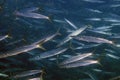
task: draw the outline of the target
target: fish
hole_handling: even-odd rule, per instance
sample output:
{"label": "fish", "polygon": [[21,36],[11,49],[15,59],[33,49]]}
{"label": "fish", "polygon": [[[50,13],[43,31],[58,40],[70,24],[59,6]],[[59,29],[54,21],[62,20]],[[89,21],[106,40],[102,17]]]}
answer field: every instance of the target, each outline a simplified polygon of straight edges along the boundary
{"label": "fish", "polygon": [[61,33],[59,33],[60,28],[59,28],[56,33],[55,33],[51,35],[51,34],[37,41],[33,43],[34,45],[38,44],[42,44],[51,40],[58,35],[61,35]]}
{"label": "fish", "polygon": [[109,22],[116,22],[114,23],[118,22],[116,23],[120,22],[120,20],[119,19],[109,18],[103,18],[104,21]]}
{"label": "fish", "polygon": [[109,54],[107,52],[106,56],[111,57],[111,58],[119,60],[120,58],[120,57],[116,56],[117,55]]}
{"label": "fish", "polygon": [[19,40],[14,41],[7,44],[6,46],[14,45],[15,44],[19,43],[26,40],[22,39],[19,39]]}
{"label": "fish", "polygon": [[110,32],[101,31],[97,30],[94,30],[90,29],[92,30],[89,29],[88,31],[99,34],[104,35],[111,36],[113,34]]}
{"label": "fish", "polygon": [[105,49],[105,51],[106,51],[113,54],[116,53],[114,50],[109,49]]}
{"label": "fish", "polygon": [[90,42],[97,43],[101,43],[114,44],[112,41],[102,38],[90,36],[77,36],[73,37],[73,38],[80,41]]}
{"label": "fish", "polygon": [[28,45],[24,46],[16,48],[13,50],[6,52],[0,54],[0,59],[3,58],[9,57],[12,56],[17,55],[21,53],[27,52],[36,48],[39,48],[39,45]]}
{"label": "fish", "polygon": [[84,54],[80,54],[69,58],[61,63],[60,65],[63,65],[75,62],[83,59],[92,55],[92,53],[82,53]]}
{"label": "fish", "polygon": [[42,80],[39,78],[31,78],[33,79],[28,79],[31,80]]}
{"label": "fish", "polygon": [[120,75],[115,77],[114,77],[108,80],[119,80],[120,79]]}
{"label": "fish", "polygon": [[82,1],[93,3],[104,3],[106,1],[98,0],[84,0]]}
{"label": "fish", "polygon": [[76,36],[80,34],[87,28],[89,27],[87,26],[83,26],[85,27],[82,27],[78,29],[71,33],[60,42],[57,46],[58,47],[59,47],[71,40],[73,38],[70,36]]}
{"label": "fish", "polygon": [[8,75],[6,74],[0,73],[0,76],[3,77],[8,77]]}
{"label": "fish", "polygon": [[14,78],[20,78],[29,76],[34,75],[40,73],[42,73],[42,70],[27,70],[29,71],[25,71],[17,74],[11,77]]}
{"label": "fish", "polygon": [[95,13],[104,13],[101,11],[96,9],[92,9],[88,8],[87,10],[88,10]]}
{"label": "fish", "polygon": [[63,65],[60,66],[60,68],[74,68],[78,67],[91,65],[94,64],[98,64],[100,62],[97,60],[87,60],[81,61],[82,60],[75,62]]}
{"label": "fish", "polygon": [[66,22],[62,20],[55,19],[52,21],[59,23],[66,24]]}
{"label": "fish", "polygon": [[8,35],[3,35],[5,36],[0,36],[0,41],[1,41],[5,39],[11,37]]}
{"label": "fish", "polygon": [[103,19],[99,18],[87,18],[84,20],[95,21],[101,21]]}
{"label": "fish", "polygon": [[10,68],[3,70],[2,73],[14,72],[24,70],[23,68]]}
{"label": "fish", "polygon": [[20,10],[20,12],[32,12],[40,9],[38,8],[40,7],[30,7]]}
{"label": "fish", "polygon": [[95,73],[88,71],[83,73],[86,74],[93,80],[99,80]]}
{"label": "fish", "polygon": [[120,35],[119,34],[115,34],[113,35],[108,37],[108,38],[113,39],[120,39]]}
{"label": "fish", "polygon": [[15,15],[18,16],[27,17],[27,18],[40,19],[46,19],[50,20],[51,19],[47,16],[41,14],[30,12],[23,12],[15,11]]}
{"label": "fish", "polygon": [[112,26],[103,26],[95,28],[99,30],[100,29],[106,29],[114,27]]}
{"label": "fish", "polygon": [[120,4],[114,4],[110,5],[111,8],[115,8],[120,7]]}
{"label": "fish", "polygon": [[113,23],[110,25],[115,26],[119,26],[120,25],[119,21],[118,23]]}
{"label": "fish", "polygon": [[71,22],[69,20],[65,18],[64,18],[67,23],[72,26],[75,30],[78,29],[77,26],[76,26]]}
{"label": "fish", "polygon": [[89,45],[85,45],[78,47],[75,48],[75,50],[78,49],[76,50],[81,49],[86,49],[96,47],[102,44],[91,44]]}
{"label": "fish", "polygon": [[42,59],[51,57],[62,53],[66,51],[67,51],[68,48],[64,48],[63,47],[55,49],[54,49],[40,54],[35,56],[34,57],[29,59],[30,61],[35,60],[41,60]]}

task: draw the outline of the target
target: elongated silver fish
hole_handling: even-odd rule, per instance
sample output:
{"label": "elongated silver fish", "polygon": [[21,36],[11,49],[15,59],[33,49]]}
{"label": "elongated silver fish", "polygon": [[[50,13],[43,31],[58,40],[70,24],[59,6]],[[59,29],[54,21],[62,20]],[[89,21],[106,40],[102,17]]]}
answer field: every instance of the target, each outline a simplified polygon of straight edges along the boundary
{"label": "elongated silver fish", "polygon": [[84,0],[82,1],[93,3],[104,3],[104,1],[100,0]]}
{"label": "elongated silver fish", "polygon": [[28,79],[31,80],[42,80],[39,78],[31,78],[33,79]]}
{"label": "elongated silver fish", "polygon": [[114,59],[115,59],[119,60],[120,58],[120,57],[117,56],[112,54],[105,54],[108,56]]}
{"label": "elongated silver fish", "polygon": [[42,70],[30,70],[28,71],[27,71],[17,74],[14,76],[12,77],[15,78],[20,78],[33,75],[37,74],[42,72]]}
{"label": "elongated silver fish", "polygon": [[67,64],[60,66],[62,68],[74,68],[82,66],[87,66],[93,64],[95,64],[100,63],[96,60],[89,60],[81,61],[80,59],[80,61]]}
{"label": "elongated silver fish", "polygon": [[88,26],[83,26],[85,27],[82,27],[78,29],[71,33],[58,44],[57,47],[61,46],[71,40],[73,38],[70,36],[76,36],[83,32],[87,27],[88,29]]}
{"label": "elongated silver fish", "polygon": [[32,44],[34,44],[35,45],[40,43],[41,44],[42,44],[52,39],[58,35],[60,35],[59,31],[59,29],[56,33],[43,38]]}
{"label": "elongated silver fish", "polygon": [[20,12],[31,12],[35,11],[39,9],[39,7],[31,7],[27,8],[20,10]]}
{"label": "elongated silver fish", "polygon": [[102,38],[90,36],[82,36],[78,37],[80,36],[75,36],[74,39],[82,41],[90,42],[99,43],[103,43],[114,44],[112,41]]}
{"label": "elongated silver fish", "polygon": [[101,21],[101,18],[88,18],[84,20],[95,21]]}
{"label": "elongated silver fish", "polygon": [[41,46],[37,45],[27,45],[25,46],[19,47],[13,50],[3,53],[0,54],[0,58],[5,58],[11,56],[17,55],[21,53],[27,52],[36,48],[39,48]]}
{"label": "elongated silver fish", "polygon": [[46,19],[50,20],[51,19],[47,16],[40,14],[32,12],[21,12],[17,11],[16,10],[15,15],[25,17],[37,19]]}
{"label": "elongated silver fish", "polygon": [[75,29],[77,29],[77,25],[76,27],[72,22],[71,23],[68,19],[64,18],[66,22],[70,25]]}
{"label": "elongated silver fish", "polygon": [[9,35],[4,35],[6,36],[0,36],[0,41],[1,41],[9,37]]}
{"label": "elongated silver fish", "polygon": [[108,32],[96,30],[87,30],[98,34],[110,36],[113,34],[110,32]]}
{"label": "elongated silver fish", "polygon": [[35,57],[28,59],[31,60],[39,60],[50,57],[60,54],[66,51],[68,48],[57,48],[59,49],[55,49],[50,51],[45,52],[35,56]]}
{"label": "elongated silver fish", "polygon": [[0,76],[3,77],[8,77],[8,75],[6,74],[0,73]]}
{"label": "elongated silver fish", "polygon": [[96,47],[102,44],[91,44],[89,45],[85,45],[78,47],[75,48],[75,50],[78,49],[86,49]]}
{"label": "elongated silver fish", "polygon": [[76,56],[74,56],[70,58],[69,58],[61,63],[60,65],[63,65],[75,62],[83,59],[92,55],[92,53],[83,53],[85,54],[80,54]]}

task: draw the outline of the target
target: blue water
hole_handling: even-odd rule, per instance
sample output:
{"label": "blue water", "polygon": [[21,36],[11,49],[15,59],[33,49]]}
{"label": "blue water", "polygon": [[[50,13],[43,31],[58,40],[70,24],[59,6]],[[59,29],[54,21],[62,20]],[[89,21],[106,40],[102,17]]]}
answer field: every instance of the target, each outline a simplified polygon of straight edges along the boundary
{"label": "blue water", "polygon": [[[32,43],[50,34],[54,34],[60,27],[60,33],[63,35],[59,36],[58,36],[53,39],[55,41],[49,41],[42,45],[46,48],[47,51],[57,48],[55,46],[71,32],[67,32],[67,29],[74,30],[74,28],[69,25],[69,24],[65,22],[64,18],[68,19],[69,20],[73,23],[79,28],[85,26],[85,25],[89,25],[93,26],[90,28],[96,28],[104,26],[113,26],[109,32],[108,30],[108,33],[115,34],[120,34],[120,24],[118,25],[111,25],[113,24],[120,23],[120,2],[119,0],[0,0],[0,35],[4,35],[9,34],[13,37],[9,39],[6,39],[0,42],[0,53],[5,52],[13,49],[17,47]],[[27,53],[14,56],[3,59],[0,59],[0,62],[3,62],[4,64],[11,64],[7,67],[5,67],[1,65],[0,66],[0,72],[2,72],[8,69],[20,68],[21,70],[15,71],[13,70],[5,73],[11,76],[26,70],[37,69],[43,69],[45,70],[45,74],[43,76],[43,80],[96,80],[110,80],[110,79],[115,77],[120,76],[120,58],[119,59],[115,59],[110,57],[105,56],[103,57],[103,55],[110,52],[106,52],[105,49],[113,50],[116,53],[110,53],[119,57],[120,57],[120,52],[120,48],[112,45],[106,44],[104,44],[100,45],[100,46],[88,49],[76,50],[72,50],[70,49],[66,52],[57,56],[51,57],[54,58],[58,57],[58,60],[50,61],[49,58],[38,61],[29,61],[28,59],[35,55],[36,55],[46,51],[38,49],[36,49],[29,52],[31,53]],[[58,64],[68,58],[62,56],[63,54],[67,54],[73,56],[76,54],[74,53],[81,53],[92,52],[95,50],[94,54],[99,54],[101,58],[100,63],[102,65],[93,65],[82,67],[73,68],[67,69],[62,69],[58,67]],[[39,10],[35,12],[51,17],[49,18],[52,20],[41,19],[37,19],[29,18],[18,16],[15,15],[15,11],[23,10],[24,9],[28,8],[30,7],[39,7]],[[101,34],[92,32],[88,30],[83,31],[80,35],[87,35],[105,38],[108,39],[112,36],[111,35]],[[17,80],[28,80],[28,78],[35,77],[39,77],[39,75],[35,75],[27,77],[20,79],[14,79]],[[120,43],[120,38],[116,39],[112,38],[114,39],[109,39],[116,43],[114,44],[116,45]],[[7,47],[7,43],[8,44],[15,41],[22,40],[20,39],[25,39],[25,41],[21,41],[15,44],[9,45]],[[103,71],[101,72],[91,71],[93,70],[91,69],[99,69]],[[109,18],[108,20],[116,20],[119,22],[109,21],[105,21],[105,18]],[[94,18],[99,18],[100,20],[101,21],[93,20],[87,20]],[[73,47],[77,47],[81,45],[79,45],[75,43],[73,43]],[[10,80],[12,79],[0,77],[2,78],[0,80]],[[69,47],[69,42],[63,45]],[[84,74],[84,72],[88,72],[91,76],[87,75],[89,74]],[[54,20],[58,20],[62,22],[59,22]],[[120,80],[120,78],[118,79],[114,79],[116,80]]]}

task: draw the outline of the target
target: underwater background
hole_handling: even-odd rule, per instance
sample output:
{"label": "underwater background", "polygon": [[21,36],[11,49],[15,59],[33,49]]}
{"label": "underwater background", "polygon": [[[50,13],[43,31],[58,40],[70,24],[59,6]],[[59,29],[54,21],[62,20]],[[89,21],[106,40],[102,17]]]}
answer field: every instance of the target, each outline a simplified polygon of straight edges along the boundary
{"label": "underwater background", "polygon": [[[49,35],[55,34],[58,30],[61,35],[58,35],[49,41],[48,41],[41,45],[46,49],[44,50],[37,48],[33,50],[27,51],[22,54],[11,56],[4,58],[0,58],[0,76],[0,80],[120,80],[120,24],[120,0],[0,0],[0,36],[9,35],[10,35],[10,38],[7,38],[3,40],[0,40],[0,54],[3,54],[12,50],[19,47],[26,45],[31,44]],[[35,56],[43,53],[57,48],[56,46],[63,41],[63,39],[71,33],[80,28],[85,26],[88,25],[89,27],[77,36],[92,36],[100,38],[103,38],[108,40],[113,41],[114,44],[102,43],[102,42],[97,45],[98,46],[93,46],[93,44],[95,43],[90,42],[80,41],[73,39],[72,39],[65,43],[61,46],[60,47],[64,48],[62,47],[68,48],[67,51],[66,51],[62,53],[51,57],[45,58],[38,60],[32,60],[34,61],[28,60]],[[65,68],[61,68],[60,69],[59,64],[65,60],[77,55],[81,53],[89,53],[89,52],[93,53],[92,59],[93,57],[94,59],[99,60],[99,64],[95,64],[84,66]],[[29,71],[30,70],[42,70],[44,74],[40,73],[28,76],[17,78],[14,77],[14,75],[21,73],[25,71]],[[33,12],[36,13],[41,14],[46,16],[50,19],[42,18],[35,18],[34,16],[24,15],[28,12],[25,12],[31,8],[37,8],[35,7],[39,8]],[[38,79],[31,79],[33,78],[40,77],[42,74],[42,78]],[[16,12],[20,12],[24,14],[23,15],[18,14],[16,14]],[[70,24],[74,24],[76,26],[74,26]],[[78,49],[77,48],[77,47],[82,47]],[[71,22],[66,22],[69,20]],[[88,45],[92,45],[92,46],[88,46]],[[2,75],[1,74],[4,74],[4,76]],[[30,17],[25,17],[28,16]],[[102,29],[97,29],[100,28]],[[111,55],[106,55],[109,54]]]}

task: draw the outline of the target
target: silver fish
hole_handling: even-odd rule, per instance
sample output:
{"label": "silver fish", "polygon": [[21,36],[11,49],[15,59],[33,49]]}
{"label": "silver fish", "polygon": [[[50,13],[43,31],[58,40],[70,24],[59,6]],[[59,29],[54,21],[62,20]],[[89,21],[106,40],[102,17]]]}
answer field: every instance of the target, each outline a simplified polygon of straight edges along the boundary
{"label": "silver fish", "polygon": [[75,48],[75,50],[78,49],[76,50],[81,49],[86,49],[96,47],[102,44],[91,44],[89,45],[85,45],[78,47]]}
{"label": "silver fish", "polygon": [[3,77],[8,77],[8,75],[1,73],[0,72],[0,76]]}
{"label": "silver fish", "polygon": [[[32,45],[28,45],[16,48],[16,49],[3,53],[0,54],[0,58],[5,58],[11,56],[17,55],[21,53],[27,52],[36,48],[40,48],[40,45],[36,44],[38,45],[36,45],[30,44]],[[43,49],[42,46],[41,48]]]}
{"label": "silver fish", "polygon": [[120,57],[117,56],[112,54],[105,54],[108,56],[114,59],[115,59],[119,60],[120,58]]}
{"label": "silver fish", "polygon": [[51,19],[47,16],[41,14],[30,12],[22,12],[16,11],[15,14],[16,16],[20,16],[25,17],[36,19],[46,19],[50,20]]}
{"label": "silver fish", "polygon": [[42,80],[39,78],[31,78],[33,79],[28,79],[31,80]]}
{"label": "silver fish", "polygon": [[101,18],[88,18],[84,20],[95,21],[101,21]]}
{"label": "silver fish", "polygon": [[75,62],[67,64],[60,66],[60,68],[74,68],[82,66],[87,66],[92,64],[96,64],[100,62],[97,60],[90,60],[80,61],[82,60]]}
{"label": "silver fish", "polygon": [[80,54],[76,56],[74,56],[70,58],[69,58],[61,63],[60,65],[63,65],[75,62],[83,59],[92,55],[92,53],[83,53],[85,54]]}
{"label": "silver fish", "polygon": [[62,35],[59,33],[59,29],[55,34],[49,35],[41,39],[34,43],[33,44],[35,45],[41,43],[42,44],[46,42],[51,40],[58,35]]}
{"label": "silver fish", "polygon": [[104,3],[104,1],[100,0],[84,0],[82,1],[93,3]]}
{"label": "silver fish", "polygon": [[31,7],[27,8],[20,10],[20,12],[31,12],[35,11],[39,9],[38,7]]}
{"label": "silver fish", "polygon": [[76,27],[72,22],[71,23],[68,19],[64,18],[66,22],[70,25],[76,30],[77,29],[77,25]]}
{"label": "silver fish", "polygon": [[79,36],[81,37],[77,36],[75,37],[74,38],[74,39],[82,41],[90,42],[99,43],[103,43],[114,44],[112,41],[102,38],[90,36]]}
{"label": "silver fish", "polygon": [[42,72],[42,70],[30,70],[28,71],[27,71],[17,74],[14,76],[12,77],[15,78],[20,78],[33,75],[37,74]]}
{"label": "silver fish", "polygon": [[57,48],[59,49],[54,49],[50,51],[45,52],[35,56],[35,57],[29,59],[30,61],[33,60],[39,60],[50,57],[60,54],[66,51],[68,48]]}
{"label": "silver fish", "polygon": [[104,13],[102,11],[95,9],[89,9],[88,7],[87,11],[88,10],[95,13]]}
{"label": "silver fish", "polygon": [[0,41],[1,41],[9,37],[9,35],[4,35],[6,36],[0,36]]}
{"label": "silver fish", "polygon": [[99,30],[95,31],[97,30],[91,30],[93,29],[89,30],[91,29],[87,30],[98,34],[110,36],[113,34],[110,32],[98,31]]}
{"label": "silver fish", "polygon": [[88,26],[83,26],[85,27],[82,27],[78,29],[71,33],[58,44],[57,47],[61,46],[71,40],[73,38],[70,36],[76,36],[83,32],[87,27],[88,29]]}

